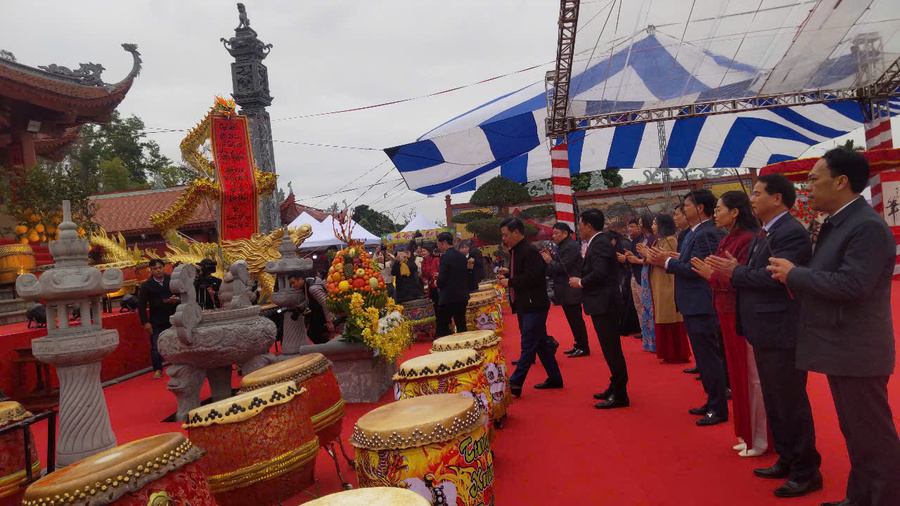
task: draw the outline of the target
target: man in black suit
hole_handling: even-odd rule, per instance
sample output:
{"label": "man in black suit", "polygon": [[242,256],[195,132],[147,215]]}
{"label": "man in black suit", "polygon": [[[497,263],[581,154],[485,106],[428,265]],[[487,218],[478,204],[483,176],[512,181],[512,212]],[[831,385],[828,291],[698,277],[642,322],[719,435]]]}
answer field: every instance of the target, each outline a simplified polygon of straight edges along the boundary
{"label": "man in black suit", "polygon": [[581,213],[578,226],[582,237],[588,241],[580,277],[570,277],[570,287],[582,289],[584,312],[591,317],[605,359],[611,374],[609,387],[603,392],[595,394],[594,398],[602,401],[595,404],[596,409],[609,409],[627,407],[630,403],[627,393],[627,368],[618,331],[622,301],[618,283],[619,265],[616,258],[614,246],[608,233],[602,232],[605,220],[602,212],[597,209],[587,209]]}
{"label": "man in black suit", "polygon": [[509,288],[510,305],[513,313],[517,316],[521,337],[521,353],[514,371],[509,379],[511,393],[517,397],[521,396],[523,384],[530,368],[538,356],[548,376],[544,382],[534,385],[538,389],[554,389],[563,387],[563,380],[555,355],[556,347],[548,335],[546,326],[550,303],[547,293],[546,272],[546,265],[537,248],[526,240],[524,223],[516,217],[509,217],[500,224],[503,243],[510,248],[511,259],[508,278],[501,274],[497,276],[501,285]]}
{"label": "man in black suit", "polygon": [[805,267],[795,265],[789,258],[771,258],[769,268],[775,278],[783,282],[800,303],[800,330],[797,348],[797,368],[827,374],[841,430],[845,438],[851,465],[845,500],[825,504],[831,506],[884,506],[900,504],[900,442],[888,398],[887,385],[895,364],[895,346],[891,310],[891,285],[895,267],[896,247],[892,232],[884,220],[860,195],[869,182],[869,163],[863,155],[838,148],[827,152],[809,172],[807,187],[811,208],[829,215],[820,231],[810,263]]}
{"label": "man in black suit", "polygon": [[777,497],[795,497],[804,495],[823,488],[820,471],[821,457],[816,449],[814,423],[807,391],[807,371],[796,369],[796,349],[800,308],[783,284],[773,278],[767,268],[771,256],[788,259],[796,265],[807,265],[812,253],[808,232],[789,212],[797,198],[793,183],[781,174],[759,176],[750,199],[756,216],[763,225],[759,236],[752,241],[746,265],[741,265],[729,254],[724,258],[713,256],[707,257],[707,264],[730,279],[736,290],[737,304],[736,325],[738,334],[744,336],[753,348],[768,421],[778,459],[773,467],[753,470],[759,477],[789,480],[775,491]]}
{"label": "man in black suit", "polygon": [[169,317],[174,314],[180,301],[179,297],[171,292],[169,287],[170,275],[166,274],[164,268],[164,262],[160,259],[151,259],[149,263],[151,277],[141,285],[139,296],[138,309],[139,317],[144,329],[150,336],[151,349],[150,354],[154,372],[152,377],[159,380],[162,376],[162,367],[163,361],[157,346],[159,334],[171,326]]}
{"label": "man in black suit", "polygon": [[689,409],[689,414],[703,415],[696,423],[700,426],[709,426],[725,422],[728,418],[726,372],[725,366],[719,346],[719,323],[712,299],[712,292],[708,282],[692,270],[691,263],[692,258],[704,259],[717,251],[720,238],[714,222],[711,218],[716,204],[716,197],[707,189],[689,191],[683,202],[684,214],[691,228],[683,240],[680,253],[674,258],[656,248],[651,249],[649,260],[675,276],[675,296],[676,308],[683,316],[686,329],[700,374],[700,378],[707,396],[707,402],[702,407]]}
{"label": "man in black suit", "polygon": [[557,245],[556,259],[546,249],[540,253],[547,264],[547,270],[553,284],[554,302],[562,307],[574,338],[574,347],[563,352],[571,358],[578,358],[590,355],[590,350],[586,325],[583,318],[581,290],[575,289],[569,286],[569,277],[575,274],[581,275],[583,259],[579,243],[572,238],[574,232],[567,223],[559,222],[554,225],[552,234],[553,240]]}
{"label": "man in black suit", "polygon": [[469,298],[469,292],[467,286],[468,272],[466,256],[453,247],[453,235],[447,232],[441,232],[437,238],[437,245],[441,253],[438,277],[436,283],[439,290],[438,305],[436,309],[436,338],[452,334],[451,318],[455,325],[456,332],[466,332],[466,311]]}

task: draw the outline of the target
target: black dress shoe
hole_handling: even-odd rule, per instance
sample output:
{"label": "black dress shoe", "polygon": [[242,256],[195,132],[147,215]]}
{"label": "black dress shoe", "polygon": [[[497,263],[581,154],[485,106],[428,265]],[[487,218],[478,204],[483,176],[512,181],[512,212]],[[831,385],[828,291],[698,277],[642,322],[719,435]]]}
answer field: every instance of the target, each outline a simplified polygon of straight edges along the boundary
{"label": "black dress shoe", "polygon": [[701,416],[705,415],[708,411],[708,407],[706,405],[696,408],[692,408],[688,410],[689,414],[697,416]]}
{"label": "black dress shoe", "polygon": [[590,352],[579,349],[575,351],[575,352],[568,355],[569,358],[578,358],[583,357],[590,356]]}
{"label": "black dress shoe", "polygon": [[617,408],[628,407],[630,404],[628,397],[618,396],[612,393],[608,398],[608,399],[602,402],[596,403],[594,407],[597,409],[613,409]]}
{"label": "black dress shoe", "polygon": [[716,425],[722,423],[727,422],[728,418],[726,417],[720,416],[712,412],[708,412],[705,416],[697,420],[696,423],[699,426],[709,426]]}
{"label": "black dress shoe", "polygon": [[543,382],[535,385],[534,386],[535,389],[559,389],[563,388],[563,381],[552,381],[548,379]]}
{"label": "black dress shoe", "polygon": [[845,499],[837,502],[827,502],[821,503],[821,506],[858,506],[858,503],[854,502],[849,499]]}
{"label": "black dress shoe", "polygon": [[774,496],[782,498],[800,497],[823,489],[823,479],[821,473],[817,473],[814,477],[809,480],[799,482],[790,480],[774,491]]}
{"label": "black dress shoe", "polygon": [[758,477],[770,479],[783,479],[788,477],[790,470],[788,466],[777,461],[774,465],[768,468],[758,468],[753,470],[753,473]]}
{"label": "black dress shoe", "polygon": [[516,385],[510,385],[510,390],[511,394],[517,398],[521,397],[522,391],[522,386]]}
{"label": "black dress shoe", "polygon": [[691,368],[684,369],[683,372],[689,374],[699,374],[699,370],[697,366],[695,366]]}
{"label": "black dress shoe", "polygon": [[575,347],[572,348],[568,350],[564,350],[563,354],[569,355],[579,350],[579,348]]}
{"label": "black dress shoe", "polygon": [[548,339],[550,343],[554,348],[554,353],[559,348],[560,344],[554,337],[548,335]]}
{"label": "black dress shoe", "polygon": [[610,393],[609,389],[606,390],[600,393],[595,393],[593,396],[594,399],[601,400],[606,400],[610,397],[611,393]]}

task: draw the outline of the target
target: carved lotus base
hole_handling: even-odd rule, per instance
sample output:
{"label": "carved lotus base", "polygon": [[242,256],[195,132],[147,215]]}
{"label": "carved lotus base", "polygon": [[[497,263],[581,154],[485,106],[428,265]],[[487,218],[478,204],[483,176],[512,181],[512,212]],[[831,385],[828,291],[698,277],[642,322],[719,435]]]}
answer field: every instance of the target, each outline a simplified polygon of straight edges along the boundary
{"label": "carved lotus base", "polygon": [[104,329],[99,331],[95,330],[79,334],[62,336],[56,335],[39,338],[32,341],[32,350],[35,357],[42,362],[56,366],[56,367],[97,362],[115,350],[119,341],[117,330]]}

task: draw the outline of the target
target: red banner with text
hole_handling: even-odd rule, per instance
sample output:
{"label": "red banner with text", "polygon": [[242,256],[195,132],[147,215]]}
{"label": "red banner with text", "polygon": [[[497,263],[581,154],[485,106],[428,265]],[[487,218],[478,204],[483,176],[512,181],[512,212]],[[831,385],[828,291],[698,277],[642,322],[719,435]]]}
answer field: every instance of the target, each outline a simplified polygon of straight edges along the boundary
{"label": "red banner with text", "polygon": [[213,115],[211,126],[211,140],[217,175],[220,186],[220,240],[231,240],[249,238],[258,231],[258,196],[247,117],[238,115],[226,116]]}

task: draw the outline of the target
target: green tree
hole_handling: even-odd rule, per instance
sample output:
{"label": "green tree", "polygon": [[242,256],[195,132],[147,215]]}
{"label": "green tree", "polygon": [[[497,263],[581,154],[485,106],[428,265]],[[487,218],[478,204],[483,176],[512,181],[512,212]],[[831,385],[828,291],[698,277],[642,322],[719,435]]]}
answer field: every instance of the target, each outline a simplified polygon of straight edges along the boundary
{"label": "green tree", "polygon": [[131,175],[121,158],[116,157],[110,160],[101,160],[97,168],[97,190],[102,193],[118,192],[132,190],[141,187],[142,185],[132,180]]}
{"label": "green tree", "polygon": [[510,179],[498,176],[481,185],[473,194],[470,199],[470,204],[481,206],[496,207],[501,208],[530,201],[531,198],[524,186]]}
{"label": "green tree", "polygon": [[367,205],[358,205],[353,212],[354,214],[353,219],[361,226],[375,235],[380,236],[384,234],[396,232],[401,229],[396,225],[391,218],[386,215],[371,208]]}
{"label": "green tree", "polygon": [[845,150],[850,151],[865,151],[865,146],[856,145],[853,139],[847,139],[844,143],[837,146]]}
{"label": "green tree", "polygon": [[152,177],[154,187],[159,188],[163,188],[172,186],[183,185],[188,183],[197,177],[196,171],[184,165],[170,165],[156,170]]}
{"label": "green tree", "polygon": [[101,125],[87,125],[82,128],[80,134],[82,139],[71,148],[69,155],[72,164],[78,166],[84,179],[97,185],[97,171],[102,161],[119,158],[128,172],[130,180],[138,185],[146,186],[149,180],[158,172],[175,164],[171,160],[160,153],[159,145],[154,140],[146,140],[145,123],[138,117],[133,115],[124,119],[118,112],[114,111],[108,123]]}

